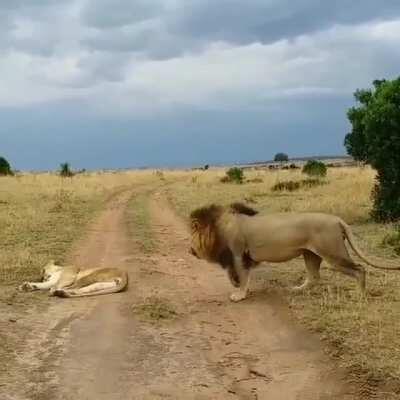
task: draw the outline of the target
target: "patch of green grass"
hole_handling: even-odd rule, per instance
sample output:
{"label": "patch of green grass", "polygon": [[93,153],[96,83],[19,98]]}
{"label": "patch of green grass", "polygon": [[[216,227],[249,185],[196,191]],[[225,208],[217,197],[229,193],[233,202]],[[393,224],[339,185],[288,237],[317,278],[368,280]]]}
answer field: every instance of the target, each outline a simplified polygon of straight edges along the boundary
{"label": "patch of green grass", "polygon": [[156,322],[162,320],[170,320],[176,318],[178,314],[177,313],[172,305],[167,301],[156,296],[151,296],[146,298],[142,304],[136,305],[132,307],[134,313],[147,319]]}
{"label": "patch of green grass", "polygon": [[157,243],[152,231],[150,218],[149,205],[149,196],[145,192],[140,194],[135,194],[129,202],[126,212],[126,218],[129,230],[135,242],[138,246],[140,250],[147,254],[153,254],[157,247]]}

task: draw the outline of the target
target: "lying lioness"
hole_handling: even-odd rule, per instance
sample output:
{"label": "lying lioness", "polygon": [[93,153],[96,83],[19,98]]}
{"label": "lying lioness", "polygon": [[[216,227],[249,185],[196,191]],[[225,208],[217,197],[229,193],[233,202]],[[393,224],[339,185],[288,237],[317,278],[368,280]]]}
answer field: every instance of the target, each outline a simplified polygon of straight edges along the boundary
{"label": "lying lioness", "polygon": [[19,290],[25,291],[42,290],[49,290],[51,295],[62,297],[79,297],[106,294],[119,292],[125,289],[128,283],[128,276],[126,272],[116,268],[95,268],[82,270],[74,266],[59,266],[52,260],[43,267],[42,272],[42,282],[25,282],[19,286]]}
{"label": "lying lioness", "polygon": [[197,209],[190,214],[191,231],[191,247],[190,252],[197,257],[219,264],[227,270],[229,278],[235,287],[240,287],[240,291],[231,295],[231,301],[239,301],[246,298],[248,291],[250,269],[262,262],[284,262],[302,255],[306,264],[307,276],[304,283],[293,289],[300,290],[309,287],[319,280],[321,263],[323,258],[339,271],[354,278],[358,281],[362,294],[365,290],[365,270],[363,266],[354,262],[351,258],[345,245],[345,238],[356,254],[366,263],[376,268],[387,269],[400,269],[400,267],[383,267],[368,260],[356,245],[350,228],[343,220],[336,216],[320,213],[280,213],[261,216],[254,210],[240,203],[235,203],[228,207],[213,205]]}

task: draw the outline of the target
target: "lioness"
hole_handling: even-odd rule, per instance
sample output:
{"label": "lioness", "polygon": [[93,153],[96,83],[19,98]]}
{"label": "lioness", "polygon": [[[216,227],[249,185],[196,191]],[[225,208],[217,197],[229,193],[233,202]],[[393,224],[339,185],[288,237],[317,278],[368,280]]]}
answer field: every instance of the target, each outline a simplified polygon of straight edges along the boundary
{"label": "lioness", "polygon": [[345,238],[356,254],[366,263],[376,268],[387,269],[400,269],[400,267],[383,267],[368,260],[356,245],[350,228],[343,220],[336,216],[320,213],[279,213],[262,216],[256,211],[240,203],[235,203],[227,207],[212,205],[196,209],[190,214],[191,236],[191,247],[190,252],[197,257],[220,265],[227,270],[231,283],[236,287],[240,287],[239,292],[233,293],[230,297],[232,301],[239,301],[245,299],[248,293],[250,269],[262,262],[284,262],[300,256],[304,257],[307,272],[307,276],[303,284],[292,289],[302,290],[316,283],[320,277],[320,265],[323,258],[339,271],[354,278],[358,281],[362,294],[365,290],[365,270],[363,266],[354,262],[351,258],[345,245]]}
{"label": "lioness", "polygon": [[25,282],[19,286],[19,290],[25,291],[42,290],[49,290],[51,295],[62,297],[79,297],[106,294],[119,292],[125,289],[128,283],[128,276],[126,272],[116,268],[95,268],[82,270],[74,266],[62,266],[58,265],[52,260],[44,266],[42,270],[42,282]]}

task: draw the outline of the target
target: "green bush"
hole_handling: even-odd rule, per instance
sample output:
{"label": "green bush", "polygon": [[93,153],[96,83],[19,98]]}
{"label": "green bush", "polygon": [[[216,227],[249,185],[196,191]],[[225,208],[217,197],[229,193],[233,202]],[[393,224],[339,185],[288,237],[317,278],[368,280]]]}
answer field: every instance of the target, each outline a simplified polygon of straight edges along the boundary
{"label": "green bush", "polygon": [[242,184],[244,180],[244,174],[242,169],[237,167],[232,167],[226,172],[226,176],[222,178],[221,177],[221,182],[226,183],[233,183]]}
{"label": "green bush", "polygon": [[376,184],[372,193],[373,203],[372,217],[378,221],[391,221],[400,220],[400,100],[400,77],[393,80],[374,80],[372,89],[365,89],[357,90],[354,95],[358,105],[349,109],[347,115],[352,127],[351,132],[346,135],[345,144],[348,153],[353,156],[355,160],[364,162],[371,165],[377,172]]}
{"label": "green bush", "polygon": [[327,168],[325,164],[323,162],[315,160],[309,160],[303,167],[302,172],[310,176],[312,176],[325,177],[327,173]]}
{"label": "green bush", "polygon": [[0,157],[0,175],[11,175],[13,174],[11,170],[10,164],[9,163],[4,157]]}
{"label": "green bush", "polygon": [[65,163],[60,164],[60,168],[59,175],[62,177],[71,177],[74,175],[70,168],[69,162],[68,164],[67,162]]}

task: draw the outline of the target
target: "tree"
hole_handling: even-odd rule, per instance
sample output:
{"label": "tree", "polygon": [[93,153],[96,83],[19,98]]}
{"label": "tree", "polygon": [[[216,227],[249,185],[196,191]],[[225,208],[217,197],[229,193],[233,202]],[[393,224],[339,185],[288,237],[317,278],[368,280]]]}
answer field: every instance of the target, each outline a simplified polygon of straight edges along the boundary
{"label": "tree", "polygon": [[59,173],[61,177],[71,177],[74,175],[70,168],[70,166],[68,162],[67,162],[60,164],[60,169]]}
{"label": "tree", "polygon": [[391,81],[383,80],[374,80],[372,89],[358,90],[353,94],[358,104],[349,109],[347,115],[352,127],[351,132],[346,135],[344,143],[349,154],[359,161],[363,161],[371,165],[377,172],[377,181],[372,194],[374,201],[372,216],[379,221],[391,221],[400,219],[400,78]]}
{"label": "tree", "polygon": [[0,157],[0,175],[12,175],[12,173],[11,168],[9,163],[4,157]]}
{"label": "tree", "polygon": [[288,155],[284,153],[277,153],[274,158],[274,161],[277,162],[287,162],[289,159]]}

